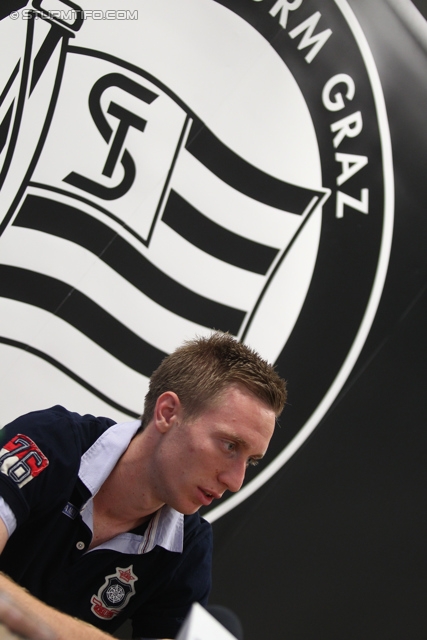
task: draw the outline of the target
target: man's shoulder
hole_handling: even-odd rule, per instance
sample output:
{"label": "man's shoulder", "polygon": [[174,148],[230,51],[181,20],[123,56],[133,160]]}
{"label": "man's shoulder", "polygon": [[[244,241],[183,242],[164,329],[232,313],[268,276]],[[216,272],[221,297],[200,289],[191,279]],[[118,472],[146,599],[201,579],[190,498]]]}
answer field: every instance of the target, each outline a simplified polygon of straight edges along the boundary
{"label": "man's shoulder", "polygon": [[193,539],[203,540],[208,547],[212,545],[212,525],[200,515],[198,511],[196,513],[184,516],[184,545]]}
{"label": "man's shoulder", "polygon": [[108,418],[94,416],[89,414],[83,415],[68,410],[59,404],[49,408],[35,411],[22,415],[1,429],[0,444],[4,443],[7,439],[18,434],[22,434],[34,440],[55,446],[55,442],[64,446],[76,444],[80,450],[84,451],[107,429],[116,422]]}

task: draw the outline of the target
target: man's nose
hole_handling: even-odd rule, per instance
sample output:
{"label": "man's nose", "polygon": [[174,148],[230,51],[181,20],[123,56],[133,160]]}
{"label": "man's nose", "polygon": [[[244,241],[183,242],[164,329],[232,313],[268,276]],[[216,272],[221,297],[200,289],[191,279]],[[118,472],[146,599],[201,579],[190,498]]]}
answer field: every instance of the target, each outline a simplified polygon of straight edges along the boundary
{"label": "man's nose", "polygon": [[233,492],[237,492],[241,487],[243,483],[245,476],[246,469],[246,465],[245,461],[234,461],[227,469],[223,471],[219,474],[219,478],[220,482],[224,484],[229,491]]}

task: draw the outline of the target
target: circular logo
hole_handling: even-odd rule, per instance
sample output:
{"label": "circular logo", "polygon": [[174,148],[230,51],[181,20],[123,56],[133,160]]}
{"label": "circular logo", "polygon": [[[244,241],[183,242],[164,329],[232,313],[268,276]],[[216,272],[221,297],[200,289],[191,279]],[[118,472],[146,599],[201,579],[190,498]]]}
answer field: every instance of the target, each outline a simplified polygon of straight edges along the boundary
{"label": "circular logo", "polygon": [[126,594],[124,589],[121,585],[116,583],[112,585],[106,590],[105,594],[105,598],[108,603],[112,605],[116,605],[122,602]]}
{"label": "circular logo", "polygon": [[154,3],[129,1],[126,11],[116,12],[112,3],[100,0],[87,9],[51,12],[27,9],[0,25],[2,40],[11,52],[1,70],[4,145],[0,151],[0,252],[0,351],[2,355],[3,422],[33,407],[59,403],[83,413],[111,414],[118,422],[140,414],[150,374],[164,357],[185,340],[217,329],[230,332],[272,362],[288,381],[289,401],[263,464],[250,472],[242,490],[207,513],[212,522],[249,496],[278,470],[308,437],[334,402],[361,352],[378,306],[387,269],[393,227],[393,175],[387,119],[379,80],[367,41],[346,0],[158,0]]}

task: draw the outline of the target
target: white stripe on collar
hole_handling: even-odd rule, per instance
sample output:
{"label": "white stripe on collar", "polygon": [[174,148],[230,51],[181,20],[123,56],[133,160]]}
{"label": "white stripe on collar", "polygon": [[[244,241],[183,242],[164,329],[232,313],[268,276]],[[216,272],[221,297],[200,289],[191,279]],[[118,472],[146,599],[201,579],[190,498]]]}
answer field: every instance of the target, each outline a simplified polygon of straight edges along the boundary
{"label": "white stripe on collar", "polygon": [[[106,430],[82,456],[79,473],[79,477],[94,497],[128,446],[133,437],[140,426],[140,420],[135,421],[115,424]],[[112,549],[125,553],[148,553],[157,545],[174,552],[182,552],[183,548],[184,520],[184,515],[165,504],[153,517],[148,525],[144,536],[130,533],[121,534],[94,549]],[[89,501],[82,510],[82,517],[92,531],[92,506]]]}
{"label": "white stripe on collar", "polygon": [[184,515],[165,504],[156,514],[150,522],[145,533],[143,542],[139,553],[148,553],[157,545],[161,546],[169,551],[182,552],[183,548],[184,520]]}

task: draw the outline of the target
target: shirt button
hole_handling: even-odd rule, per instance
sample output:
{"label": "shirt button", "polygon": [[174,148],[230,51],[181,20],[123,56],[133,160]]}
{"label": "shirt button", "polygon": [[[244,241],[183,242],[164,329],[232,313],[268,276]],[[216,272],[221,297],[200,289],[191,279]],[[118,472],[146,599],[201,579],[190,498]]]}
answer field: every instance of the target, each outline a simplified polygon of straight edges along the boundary
{"label": "shirt button", "polygon": [[82,550],[86,547],[85,546],[84,542],[80,541],[78,542],[77,542],[76,546],[78,550]]}

